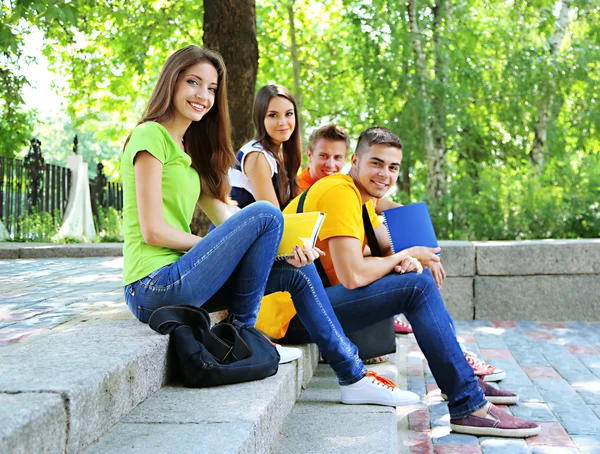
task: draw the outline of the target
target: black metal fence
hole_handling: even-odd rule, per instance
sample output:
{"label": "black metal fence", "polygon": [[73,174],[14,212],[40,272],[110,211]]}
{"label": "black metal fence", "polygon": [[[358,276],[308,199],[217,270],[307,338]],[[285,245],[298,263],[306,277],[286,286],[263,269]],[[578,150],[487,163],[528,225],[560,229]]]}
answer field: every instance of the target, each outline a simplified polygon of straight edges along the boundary
{"label": "black metal fence", "polygon": [[[0,218],[11,236],[19,236],[21,232],[18,221],[34,210],[50,213],[54,220],[57,215],[62,219],[67,206],[71,176],[71,171],[66,167],[45,163],[41,150],[41,142],[33,138],[30,142],[30,150],[23,160],[0,156]],[[98,164],[96,177],[90,180],[90,190],[93,212],[97,215],[99,206],[106,208],[111,207],[121,210],[123,206],[123,197],[121,184],[116,182],[109,182],[103,172],[103,164]],[[73,151],[77,152],[77,139],[75,137]]]}

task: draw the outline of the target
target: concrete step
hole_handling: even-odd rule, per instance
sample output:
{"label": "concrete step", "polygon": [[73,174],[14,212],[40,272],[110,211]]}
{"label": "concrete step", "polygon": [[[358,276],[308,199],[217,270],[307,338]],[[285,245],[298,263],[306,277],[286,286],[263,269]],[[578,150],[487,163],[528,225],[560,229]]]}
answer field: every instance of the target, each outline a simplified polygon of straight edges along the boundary
{"label": "concrete step", "polygon": [[122,256],[123,243],[75,243],[71,244],[51,243],[29,243],[7,242],[0,242],[0,259],[20,259],[61,258],[103,257],[117,257]]}
{"label": "concrete step", "polygon": [[52,331],[51,335],[37,336],[34,340],[4,347],[0,351],[0,452],[79,452],[95,440],[125,415],[166,383],[168,338],[157,334],[133,318],[122,302],[101,312],[84,314]]}
{"label": "concrete step", "polygon": [[[175,386],[165,386],[173,374],[168,374],[169,362],[168,336],[161,336],[133,318],[123,301],[115,301],[101,311],[85,313],[43,335],[0,349],[0,452],[21,453],[37,452],[60,453],[81,452],[115,426],[102,443],[112,442],[111,434],[133,427],[138,437],[140,429],[148,435],[142,441],[176,437],[184,430],[183,420],[192,420],[186,427],[195,432],[204,421],[201,444],[218,440],[225,427],[232,441],[228,451],[217,445],[215,452],[267,452],[281,424],[293,406],[302,389],[311,379],[319,355],[315,345],[303,346],[303,356],[300,360],[280,367],[278,374],[266,380],[217,388],[196,390]],[[90,448],[92,452],[118,450],[118,446],[110,444],[110,448]]]}
{"label": "concrete step", "polygon": [[96,443],[88,448],[85,453],[166,453],[170,452],[219,453],[269,453],[282,425],[295,403],[303,386],[307,385],[317,364],[318,354],[316,345],[300,346],[304,353],[300,359],[289,364],[281,365],[277,374],[263,380],[212,388],[190,389],[175,385],[165,386],[127,415]]}
{"label": "concrete step", "polygon": [[[341,452],[363,454],[367,452],[396,454],[400,452],[408,452],[408,430],[407,415],[414,407],[396,408],[373,405],[344,405],[340,403],[340,389],[333,372],[326,364],[319,364],[314,376],[307,389],[303,392],[283,426],[280,436],[272,450],[272,454],[286,454],[292,452],[315,453],[324,454]],[[389,363],[367,366],[379,374],[393,380],[403,389],[407,389],[406,353],[400,350],[396,354],[390,356]]]}

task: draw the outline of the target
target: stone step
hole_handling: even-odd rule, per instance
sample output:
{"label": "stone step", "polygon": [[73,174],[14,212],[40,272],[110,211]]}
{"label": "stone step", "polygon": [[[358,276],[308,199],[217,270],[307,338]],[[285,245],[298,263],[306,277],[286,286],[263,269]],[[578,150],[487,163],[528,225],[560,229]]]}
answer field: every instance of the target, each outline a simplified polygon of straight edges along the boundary
{"label": "stone step", "polygon": [[84,314],[52,331],[50,335],[39,335],[31,341],[0,348],[0,452],[80,452],[141,402],[161,388],[166,382],[168,338],[157,334],[133,318],[123,303],[115,308],[95,313]]}
{"label": "stone step", "polygon": [[[345,405],[340,403],[340,389],[333,372],[326,364],[319,364],[314,376],[307,389],[303,392],[283,426],[280,436],[271,452],[275,454],[286,454],[292,452],[315,453],[363,453],[367,452],[396,454],[407,450],[408,425],[406,416],[411,407],[397,408],[372,405]],[[398,353],[391,355],[388,363],[366,366],[381,375],[393,380],[403,389],[407,389],[406,353],[399,349]]]}
{"label": "stone step", "polygon": [[304,351],[302,357],[297,361],[280,366],[278,373],[263,380],[211,388],[191,389],[175,385],[165,386],[127,415],[96,443],[87,449],[85,453],[154,453],[177,452],[238,453],[269,453],[282,425],[295,403],[303,386],[307,385],[317,364],[318,354],[317,347],[313,344],[299,347]]}
{"label": "stone step", "polygon": [[[173,429],[167,433],[177,436],[185,427],[176,418],[187,418],[195,421],[188,428],[199,428],[201,419],[207,424],[201,432],[207,440],[219,440],[221,431],[227,426],[232,439],[239,441],[239,447],[229,452],[240,452],[247,447],[253,452],[267,452],[280,424],[290,411],[302,389],[311,379],[319,355],[315,345],[303,346],[303,356],[300,360],[280,367],[278,374],[265,380],[215,388],[194,390],[166,384],[171,382],[168,337],[159,335],[133,317],[121,300],[100,311],[85,313],[43,335],[0,349],[0,452],[82,452],[112,428],[111,434],[128,427],[146,430],[145,440],[172,436],[159,434],[168,426]],[[145,409],[160,409],[157,414]],[[164,410],[174,408],[179,411]]]}
{"label": "stone step", "polygon": [[118,257],[122,256],[123,243],[75,243],[71,244],[51,243],[28,243],[6,242],[0,242],[0,259],[29,259],[52,258],[71,258],[94,257]]}

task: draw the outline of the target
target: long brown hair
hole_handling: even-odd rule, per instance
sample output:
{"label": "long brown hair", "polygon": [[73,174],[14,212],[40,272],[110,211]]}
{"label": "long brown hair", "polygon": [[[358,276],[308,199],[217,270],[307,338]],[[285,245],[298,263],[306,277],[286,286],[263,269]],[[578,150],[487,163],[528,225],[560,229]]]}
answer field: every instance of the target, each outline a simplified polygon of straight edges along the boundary
{"label": "long brown hair", "polygon": [[186,152],[192,157],[192,166],[200,176],[203,190],[207,190],[213,196],[228,204],[230,189],[228,170],[235,165],[235,155],[231,141],[231,128],[227,100],[227,72],[222,56],[216,51],[205,49],[195,45],[190,45],[173,53],[164,64],[153,92],[139,124],[150,121],[162,123],[169,120],[174,115],[173,96],[179,76],[189,68],[199,63],[206,62],[214,66],[218,74],[218,85],[213,106],[200,121],[192,122],[184,134],[184,145]]}
{"label": "long brown hair", "polygon": [[[298,181],[297,175],[302,159],[302,150],[300,124],[300,120],[296,102],[290,91],[281,85],[266,85],[259,90],[255,99],[253,111],[253,120],[257,135],[256,140],[276,159],[278,167],[278,200],[282,209],[295,197],[301,192]],[[284,157],[283,161],[278,152],[278,148],[271,140],[267,133],[264,123],[270,100],[277,96],[283,97],[293,104],[296,125],[289,139],[282,144]]]}

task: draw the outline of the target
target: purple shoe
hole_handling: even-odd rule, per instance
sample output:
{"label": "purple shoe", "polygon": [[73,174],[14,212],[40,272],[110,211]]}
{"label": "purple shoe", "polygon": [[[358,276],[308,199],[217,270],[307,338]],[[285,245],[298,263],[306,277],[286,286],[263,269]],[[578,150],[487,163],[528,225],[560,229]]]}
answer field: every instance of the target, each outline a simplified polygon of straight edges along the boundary
{"label": "purple shoe", "polygon": [[498,389],[490,385],[483,380],[478,378],[478,383],[480,388],[484,391],[484,395],[489,402],[493,404],[512,405],[516,404],[519,400],[519,396],[516,394],[506,390]]}
{"label": "purple shoe", "polygon": [[[493,404],[504,405],[511,405],[515,404],[519,401],[519,397],[517,394],[504,390],[498,389],[490,385],[483,380],[478,378],[478,383],[479,387],[483,390],[486,398],[489,402]],[[441,394],[442,399],[447,400],[446,394],[442,393]]]}
{"label": "purple shoe", "polygon": [[541,429],[539,425],[535,423],[517,418],[499,409],[492,404],[487,407],[487,416],[484,418],[476,416],[472,414],[464,418],[454,419],[450,419],[450,427],[453,432],[478,436],[492,436],[522,438],[530,437],[539,434]]}

